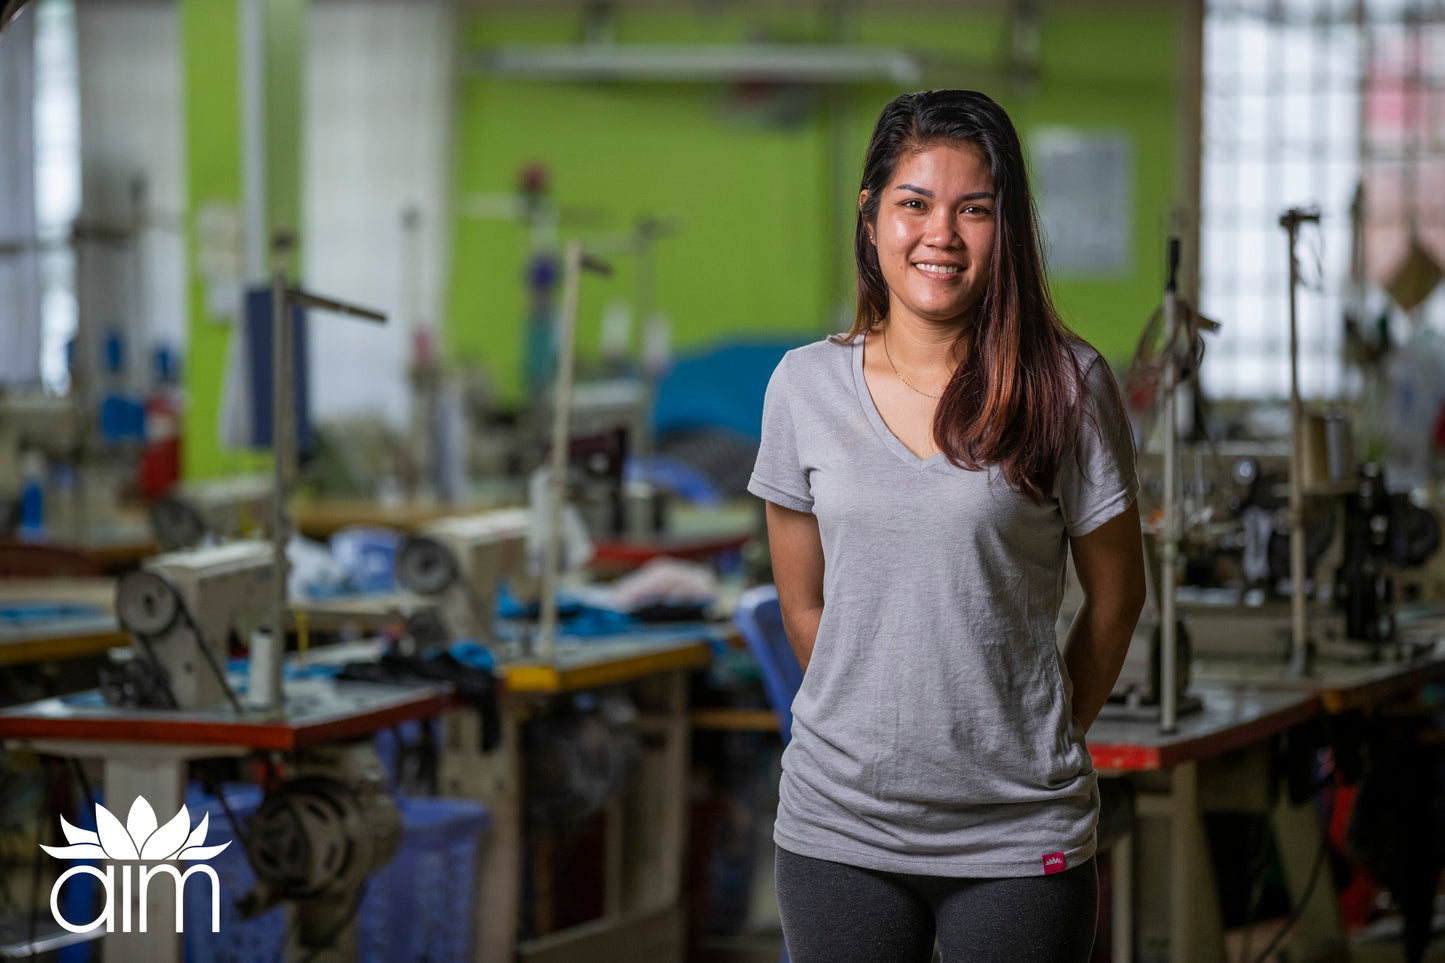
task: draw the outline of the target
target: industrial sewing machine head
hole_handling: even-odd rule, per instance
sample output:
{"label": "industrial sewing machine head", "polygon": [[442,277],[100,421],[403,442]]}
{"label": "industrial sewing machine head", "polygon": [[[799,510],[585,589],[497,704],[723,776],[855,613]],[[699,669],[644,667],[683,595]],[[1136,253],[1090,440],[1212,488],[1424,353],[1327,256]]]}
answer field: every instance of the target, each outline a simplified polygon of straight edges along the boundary
{"label": "industrial sewing machine head", "polygon": [[[601,538],[644,537],[665,530],[668,504],[665,492],[648,480],[646,469],[653,455],[646,385],[636,378],[616,378],[577,384],[569,415],[568,471],[567,478],[568,498],[592,536]],[[628,470],[634,459],[643,471]]]}
{"label": "industrial sewing machine head", "polygon": [[1396,576],[1401,570],[1423,565],[1440,546],[1440,522],[1430,510],[1413,503],[1407,494],[1388,492],[1382,467],[1370,463],[1362,467],[1353,490],[1343,498],[1343,560],[1335,573],[1334,600],[1345,616],[1345,636],[1351,640],[1382,644],[1394,638],[1396,625]]}
{"label": "industrial sewing machine head", "polygon": [[180,485],[150,507],[150,523],[155,539],[165,552],[195,547],[209,541],[239,538],[270,525],[275,482],[268,476],[242,476],[238,477],[187,483]]}
{"label": "industrial sewing machine head", "polygon": [[526,551],[531,514],[527,509],[509,509],[445,519],[426,525],[419,534],[407,539],[398,556],[397,577],[402,586],[411,592],[440,600],[447,633],[453,638],[473,638],[485,643],[495,641],[494,623],[498,582],[505,580],[517,598],[530,598],[535,595],[534,579],[527,570]]}
{"label": "industrial sewing machine head", "polygon": [[[1290,529],[1288,515],[1290,472],[1288,450],[1284,443],[1225,442],[1185,450],[1179,458],[1183,512],[1178,598],[1193,639],[1193,654],[1231,658],[1285,657],[1289,642]],[[1310,636],[1316,645],[1365,643],[1376,648],[1394,639],[1397,603],[1410,595],[1396,583],[1404,573],[1423,565],[1438,547],[1441,527],[1435,514],[1403,492],[1389,492],[1381,467],[1368,463],[1356,466],[1349,452],[1348,431],[1337,417],[1318,416],[1308,421],[1302,463],[1304,566]],[[1160,497],[1158,455],[1140,458],[1141,507],[1147,516]]]}
{"label": "industrial sewing machine head", "polygon": [[273,569],[273,547],[260,541],[238,541],[216,546],[176,552],[149,558],[141,568],[123,577],[117,585],[116,611],[121,624],[133,634],[132,659],[107,668],[101,687],[111,703],[135,706],[164,706],[189,710],[212,708],[229,701],[224,669],[232,637],[249,646],[255,631],[269,619]]}

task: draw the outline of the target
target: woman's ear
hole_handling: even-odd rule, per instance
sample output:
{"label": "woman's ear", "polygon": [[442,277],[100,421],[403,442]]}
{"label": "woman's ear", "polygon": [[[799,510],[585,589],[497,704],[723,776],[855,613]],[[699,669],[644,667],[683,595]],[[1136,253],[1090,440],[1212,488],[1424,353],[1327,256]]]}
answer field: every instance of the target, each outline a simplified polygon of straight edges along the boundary
{"label": "woman's ear", "polygon": [[[867,190],[860,191],[858,202],[858,210],[861,215],[868,199],[869,194]],[[871,226],[865,226],[869,242],[876,246],[876,239]]]}

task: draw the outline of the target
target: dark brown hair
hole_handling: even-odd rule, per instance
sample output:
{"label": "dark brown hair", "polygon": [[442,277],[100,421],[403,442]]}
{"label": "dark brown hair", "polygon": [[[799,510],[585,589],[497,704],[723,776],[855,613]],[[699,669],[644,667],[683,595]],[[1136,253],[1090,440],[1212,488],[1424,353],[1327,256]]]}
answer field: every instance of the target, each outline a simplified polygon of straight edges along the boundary
{"label": "dark brown hair", "polygon": [[857,275],[857,308],[852,328],[834,339],[847,344],[888,318],[889,294],[869,233],[876,223],[880,198],[904,154],[941,144],[972,144],[987,158],[996,197],[994,254],[988,283],[978,305],[975,324],[961,334],[957,349],[960,361],[937,406],[933,426],[934,440],[952,463],[970,470],[997,465],[1008,483],[1037,501],[1050,494],[1062,457],[1071,449],[1080,424],[1082,378],[1072,347],[1082,342],[1063,325],[1047,288],[1034,205],[1019,137],[1006,112],[984,93],[963,90],[938,90],[901,95],[884,107],[873,132],[864,161],[861,189],[868,193],[856,220],[854,247]]}

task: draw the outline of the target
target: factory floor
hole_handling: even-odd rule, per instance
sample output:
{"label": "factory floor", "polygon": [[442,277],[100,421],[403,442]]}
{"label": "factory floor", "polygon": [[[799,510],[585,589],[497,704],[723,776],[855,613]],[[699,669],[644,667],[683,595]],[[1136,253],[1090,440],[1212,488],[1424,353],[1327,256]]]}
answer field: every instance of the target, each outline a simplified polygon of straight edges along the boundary
{"label": "factory floor", "polygon": [[[1352,963],[1398,963],[1405,958],[1401,939],[1401,921],[1399,917],[1390,916],[1352,935],[1351,950]],[[1445,963],[1445,901],[1437,894],[1437,906],[1433,927],[1434,939],[1424,955],[1422,963]]]}
{"label": "factory floor", "polygon": [[749,891],[747,924],[741,933],[704,937],[691,963],[778,963],[782,944],[782,932],[778,914],[772,869],[772,839],[766,835],[759,843],[755,866]]}
{"label": "factory floor", "polygon": [[705,945],[694,958],[693,963],[778,963],[780,957],[781,935],[779,931],[775,933],[760,932],[716,938]]}

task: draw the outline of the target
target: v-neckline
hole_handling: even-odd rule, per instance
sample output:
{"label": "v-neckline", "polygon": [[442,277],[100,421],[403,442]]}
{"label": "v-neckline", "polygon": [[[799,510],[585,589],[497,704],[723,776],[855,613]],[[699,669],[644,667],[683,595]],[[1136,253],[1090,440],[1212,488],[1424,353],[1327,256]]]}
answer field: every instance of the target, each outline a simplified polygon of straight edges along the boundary
{"label": "v-neckline", "polygon": [[919,456],[900,440],[887,424],[878,409],[866,382],[863,363],[865,335],[860,335],[853,343],[852,367],[857,395],[866,416],[885,447],[904,463],[918,470],[922,470],[946,457],[939,450],[926,458]]}

